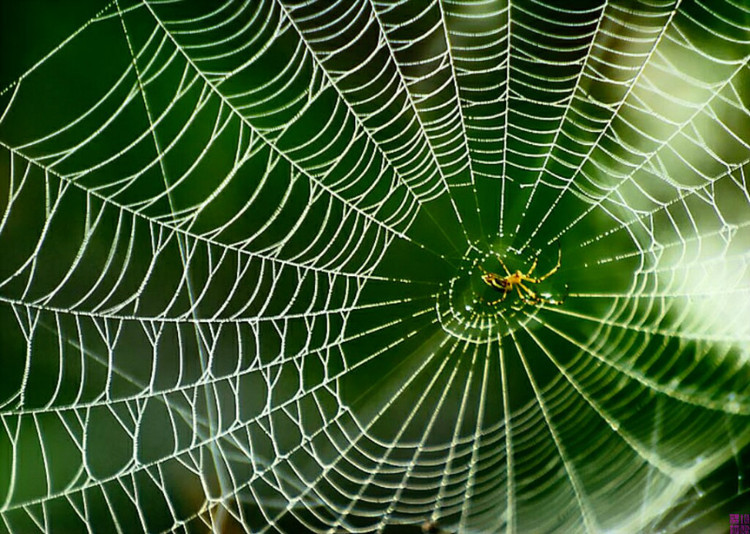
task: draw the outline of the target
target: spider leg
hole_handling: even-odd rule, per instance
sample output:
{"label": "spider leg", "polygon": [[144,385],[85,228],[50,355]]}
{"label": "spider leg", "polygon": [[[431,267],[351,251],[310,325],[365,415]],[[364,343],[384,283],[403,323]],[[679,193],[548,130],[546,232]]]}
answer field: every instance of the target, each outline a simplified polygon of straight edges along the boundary
{"label": "spider leg", "polygon": [[508,291],[504,291],[501,297],[495,300],[491,301],[485,301],[488,305],[493,306],[505,300]]}
{"label": "spider leg", "polygon": [[535,284],[542,281],[553,274],[558,270],[561,265],[561,249],[562,248],[558,247],[558,257],[556,265],[547,273],[544,275],[533,280]]}
{"label": "spider leg", "polygon": [[519,282],[518,285],[522,289],[529,295],[523,296],[522,299],[525,302],[529,304],[538,304],[541,300],[537,293],[523,284]]}
{"label": "spider leg", "polygon": [[527,293],[532,299],[537,300],[538,296],[536,292],[526,286],[521,282],[520,281],[517,285]]}
{"label": "spider leg", "polygon": [[508,292],[509,294],[510,289],[506,287],[503,292],[502,296],[500,300],[503,301],[504,301],[507,296]]}
{"label": "spider leg", "polygon": [[538,260],[538,256],[539,255],[535,256],[534,260],[530,268],[526,274],[525,276],[530,277],[531,277],[532,272],[534,271],[537,265]]}
{"label": "spider leg", "polygon": [[488,301],[480,297],[480,300],[491,306],[492,306],[500,302],[504,301],[507,295],[508,291],[508,289],[504,290],[501,297],[497,299],[492,301]]}
{"label": "spider leg", "polygon": [[511,276],[511,274],[510,272],[504,263],[502,259],[498,254],[497,257],[497,258],[500,264],[504,270],[507,276]]}
{"label": "spider leg", "polygon": [[516,284],[516,289],[521,300],[522,301],[525,303],[531,303],[527,300],[529,299],[522,293],[520,287],[518,286],[521,284],[518,284],[517,286]]}

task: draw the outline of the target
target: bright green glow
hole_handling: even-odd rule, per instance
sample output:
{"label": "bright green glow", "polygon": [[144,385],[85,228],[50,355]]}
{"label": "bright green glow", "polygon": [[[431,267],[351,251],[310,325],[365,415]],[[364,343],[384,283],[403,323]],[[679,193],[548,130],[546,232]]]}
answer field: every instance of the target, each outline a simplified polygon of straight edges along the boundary
{"label": "bright green glow", "polygon": [[[750,201],[745,172],[750,156],[750,113],[747,107],[750,10],[741,2],[666,2],[547,7],[538,1],[291,2],[275,0],[226,3],[121,0],[44,6],[22,3],[2,7],[0,97],[0,421],[0,524],[10,532],[92,530],[209,530],[365,532],[386,528],[411,532],[429,518],[450,532],[627,532],[727,527],[725,511],[741,512],[750,428],[750,299]],[[540,274],[553,266],[559,246],[562,268],[533,290],[565,303],[539,306],[520,303],[515,293],[495,305],[478,266],[502,274],[495,256],[524,273],[538,254]]]}

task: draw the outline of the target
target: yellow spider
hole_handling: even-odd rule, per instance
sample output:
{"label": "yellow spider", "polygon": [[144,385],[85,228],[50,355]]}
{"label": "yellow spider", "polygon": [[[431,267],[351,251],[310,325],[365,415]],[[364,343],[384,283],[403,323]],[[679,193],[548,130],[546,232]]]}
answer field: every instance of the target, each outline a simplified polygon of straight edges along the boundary
{"label": "yellow spider", "polygon": [[499,262],[506,274],[505,276],[486,271],[481,265],[477,265],[483,274],[482,281],[496,291],[502,292],[502,296],[497,300],[487,303],[493,305],[504,300],[509,292],[515,288],[522,302],[532,305],[545,304],[557,305],[562,304],[563,300],[557,300],[543,297],[539,295],[533,290],[526,286],[523,282],[537,284],[544,280],[556,272],[559,268],[561,264],[561,250],[558,248],[558,259],[556,265],[547,273],[540,277],[535,277],[531,276],[537,265],[538,257],[534,259],[530,269],[525,274],[518,270],[511,274],[498,254],[497,258]]}

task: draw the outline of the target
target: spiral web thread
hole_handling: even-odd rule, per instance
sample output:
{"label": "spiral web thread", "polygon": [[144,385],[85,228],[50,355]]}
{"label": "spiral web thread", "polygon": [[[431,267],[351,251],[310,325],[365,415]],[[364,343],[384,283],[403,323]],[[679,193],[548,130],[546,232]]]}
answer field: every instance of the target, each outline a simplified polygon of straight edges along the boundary
{"label": "spiral web thread", "polygon": [[[746,465],[750,407],[750,201],[746,173],[749,158],[750,6],[739,0],[564,3],[472,1],[254,1],[221,3],[116,0],[95,9],[0,93],[0,326],[2,346],[0,529],[10,532],[101,531],[414,532],[427,520],[445,531],[522,532],[677,531],[710,522],[712,510],[747,503]],[[535,290],[565,297],[563,304],[523,305],[513,292],[498,306],[476,275],[479,264],[501,274],[495,255],[525,272],[537,256],[541,273],[551,268],[559,246],[562,268]]]}

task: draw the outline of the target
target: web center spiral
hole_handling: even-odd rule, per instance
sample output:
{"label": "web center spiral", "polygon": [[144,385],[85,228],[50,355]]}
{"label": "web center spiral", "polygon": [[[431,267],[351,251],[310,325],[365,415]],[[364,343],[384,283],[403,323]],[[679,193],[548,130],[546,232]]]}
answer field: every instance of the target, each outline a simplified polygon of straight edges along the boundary
{"label": "web center spiral", "polygon": [[[446,282],[436,298],[436,308],[441,326],[448,333],[463,340],[474,343],[485,343],[497,340],[526,325],[534,316],[543,304],[531,302],[530,294],[517,285],[510,285],[505,291],[487,282],[487,274],[494,278],[503,279],[517,272],[527,273],[534,263],[536,257],[529,250],[520,252],[508,247],[496,246],[482,248],[472,245],[467,250],[461,260],[454,277]],[[559,297],[553,290],[554,285],[546,281],[543,288],[534,286],[532,290],[539,298],[556,302]],[[527,287],[533,284],[526,282]]]}

